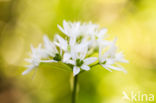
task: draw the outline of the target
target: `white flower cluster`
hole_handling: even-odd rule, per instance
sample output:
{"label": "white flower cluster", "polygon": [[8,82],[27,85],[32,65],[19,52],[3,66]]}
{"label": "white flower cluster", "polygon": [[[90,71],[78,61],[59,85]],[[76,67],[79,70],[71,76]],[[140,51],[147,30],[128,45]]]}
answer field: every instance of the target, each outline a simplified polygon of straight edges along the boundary
{"label": "white flower cluster", "polygon": [[[30,54],[31,58],[25,60],[31,64],[26,66],[28,69],[23,72],[23,75],[26,74],[33,69],[37,67],[38,67],[41,62],[49,63],[54,62],[62,62],[72,67],[73,73],[74,76],[84,70],[86,71],[90,70],[92,64],[95,63],[98,65],[100,65],[106,69],[110,71],[112,70],[125,71],[118,63],[120,62],[127,63],[128,61],[124,59],[122,52],[117,53],[117,48],[115,44],[116,40],[116,39],[113,41],[109,41],[105,40],[107,30],[106,28],[102,29],[99,30],[99,26],[95,24],[90,23],[70,22],[63,21],[63,26],[62,28],[59,24],[58,27],[65,35],[66,39],[57,34],[55,36],[53,41],[50,41],[48,37],[45,34],[43,38],[44,42],[44,46],[42,48],[41,44],[37,47],[39,48],[33,48],[35,47],[31,46],[32,53]],[[93,57],[94,52],[95,53],[97,52],[99,56],[98,57]]]}

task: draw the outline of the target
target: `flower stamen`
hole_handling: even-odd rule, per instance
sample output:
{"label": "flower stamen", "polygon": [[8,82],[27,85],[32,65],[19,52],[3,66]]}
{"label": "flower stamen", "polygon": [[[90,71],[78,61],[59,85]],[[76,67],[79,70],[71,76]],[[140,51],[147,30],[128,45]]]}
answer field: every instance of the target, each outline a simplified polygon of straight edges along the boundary
{"label": "flower stamen", "polygon": [[56,53],[54,58],[53,59],[57,61],[61,61],[62,60],[62,56],[60,54]]}

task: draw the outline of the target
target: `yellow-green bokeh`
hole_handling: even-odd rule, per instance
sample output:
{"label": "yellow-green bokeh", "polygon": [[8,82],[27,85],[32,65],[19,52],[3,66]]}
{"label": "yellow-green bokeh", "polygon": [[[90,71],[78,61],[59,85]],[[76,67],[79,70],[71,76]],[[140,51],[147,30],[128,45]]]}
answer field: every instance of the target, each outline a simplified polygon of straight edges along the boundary
{"label": "yellow-green bokeh", "polygon": [[86,22],[91,21],[98,24],[102,27],[108,28],[108,39],[112,40],[116,37],[118,37],[117,45],[119,46],[119,50],[123,51],[127,60],[129,60],[129,64],[122,64],[128,72],[127,74],[115,71],[111,73],[100,67],[92,68],[92,70],[79,76],[79,88],[78,103],[129,103],[129,101],[123,100],[122,101],[123,91],[130,93],[132,91],[156,95],[156,24],[156,0],[0,0],[0,103],[70,103],[72,86],[71,83],[72,72],[55,69],[55,66],[47,65],[42,65],[38,68],[36,73],[34,71],[25,76],[20,75],[25,69],[24,65],[27,63],[23,59],[27,57],[30,50],[30,46],[32,43],[36,47],[42,40],[43,34],[47,34],[52,41],[55,32],[56,33],[62,34],[57,27],[57,24],[62,24],[63,20],[78,21]]}

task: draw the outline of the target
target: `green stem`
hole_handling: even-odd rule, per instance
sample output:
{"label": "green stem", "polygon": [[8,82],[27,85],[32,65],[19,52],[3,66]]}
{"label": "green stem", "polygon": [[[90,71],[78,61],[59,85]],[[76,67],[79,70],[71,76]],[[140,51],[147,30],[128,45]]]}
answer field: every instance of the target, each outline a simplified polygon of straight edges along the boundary
{"label": "green stem", "polygon": [[101,64],[99,62],[89,67],[91,68],[98,65],[99,64]]}
{"label": "green stem", "polygon": [[72,99],[72,103],[76,103],[76,95],[77,87],[77,83],[78,75],[74,76],[73,86]]}
{"label": "green stem", "polygon": [[[77,75],[72,78],[74,78],[73,81],[73,85],[72,98],[72,103],[76,103],[76,97],[77,85],[78,75]],[[97,63],[93,65],[92,64],[91,68],[98,65],[100,63]],[[85,71],[81,71],[81,73],[83,72]]]}

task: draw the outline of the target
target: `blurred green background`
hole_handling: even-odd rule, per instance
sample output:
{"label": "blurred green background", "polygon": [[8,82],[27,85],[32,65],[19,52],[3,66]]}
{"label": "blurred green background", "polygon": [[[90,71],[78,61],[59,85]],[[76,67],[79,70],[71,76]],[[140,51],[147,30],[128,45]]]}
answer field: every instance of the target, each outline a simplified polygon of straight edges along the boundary
{"label": "blurred green background", "polygon": [[[84,73],[79,76],[79,94],[77,103],[131,103],[126,100],[122,100],[123,95],[123,91],[125,91],[129,94],[133,91],[137,93],[139,92],[156,95],[156,0],[0,0],[0,103],[70,103],[72,86],[71,87],[72,76],[71,72],[59,70],[50,65],[41,65],[38,69],[33,78],[34,71],[25,76],[20,75],[27,68],[24,68],[25,63],[24,58],[28,57],[28,53],[30,50],[30,44],[37,46],[42,40],[43,34],[47,34],[52,39],[55,33],[61,33],[57,27],[57,23],[61,25],[63,20],[78,21],[86,22],[91,21],[98,24],[102,27],[108,28],[109,39],[113,39],[114,37],[118,37],[117,44],[124,53],[126,58],[131,63],[123,65],[128,72],[128,74],[123,74],[125,73],[115,71],[111,73],[104,69],[99,67],[94,68],[90,71]],[[148,102],[134,102],[137,103],[150,103]]]}

